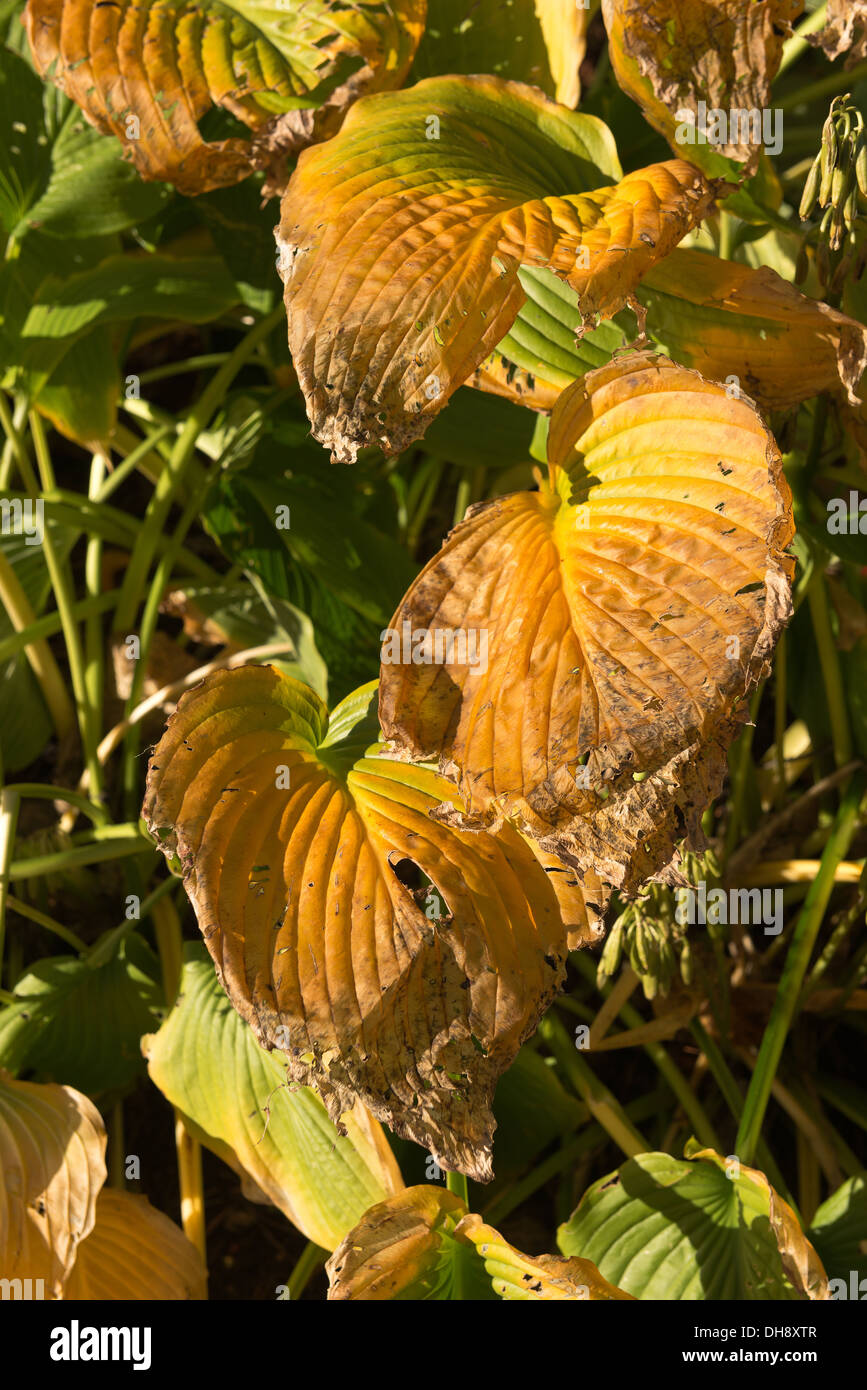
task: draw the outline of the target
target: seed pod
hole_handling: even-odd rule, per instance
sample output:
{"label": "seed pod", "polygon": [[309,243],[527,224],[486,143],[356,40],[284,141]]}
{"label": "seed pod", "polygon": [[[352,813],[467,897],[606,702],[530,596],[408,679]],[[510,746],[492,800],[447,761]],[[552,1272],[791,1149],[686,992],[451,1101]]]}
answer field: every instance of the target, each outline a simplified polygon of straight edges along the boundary
{"label": "seed pod", "polygon": [[848,182],[847,175],[850,171],[846,165],[836,165],[832,173],[831,190],[831,202],[836,207],[841,205],[846,199],[848,192]]}
{"label": "seed pod", "polygon": [[858,188],[863,196],[867,198],[867,140],[862,138],[859,142],[856,155],[855,164],[855,169]]}
{"label": "seed pod", "polygon": [[823,142],[820,154],[820,186],[819,201],[822,207],[827,207],[831,194],[831,185],[834,169],[834,161],[836,150],[832,153],[830,144]]}
{"label": "seed pod", "polygon": [[[804,187],[802,198],[799,209],[799,216],[801,220],[807,220],[818,199],[821,177],[820,159],[816,158],[809,171]],[[867,153],[867,146],[864,151]]]}

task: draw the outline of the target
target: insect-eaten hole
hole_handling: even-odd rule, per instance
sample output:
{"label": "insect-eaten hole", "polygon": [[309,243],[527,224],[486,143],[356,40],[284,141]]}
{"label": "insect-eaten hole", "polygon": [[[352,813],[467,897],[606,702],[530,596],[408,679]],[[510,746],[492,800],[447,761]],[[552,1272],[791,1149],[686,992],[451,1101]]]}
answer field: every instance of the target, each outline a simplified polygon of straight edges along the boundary
{"label": "insect-eaten hole", "polygon": [[411,858],[398,856],[398,852],[392,851],[388,857],[389,866],[399,881],[410,893],[429,921],[435,922],[452,919],[451,909],[442,892],[437,886]]}

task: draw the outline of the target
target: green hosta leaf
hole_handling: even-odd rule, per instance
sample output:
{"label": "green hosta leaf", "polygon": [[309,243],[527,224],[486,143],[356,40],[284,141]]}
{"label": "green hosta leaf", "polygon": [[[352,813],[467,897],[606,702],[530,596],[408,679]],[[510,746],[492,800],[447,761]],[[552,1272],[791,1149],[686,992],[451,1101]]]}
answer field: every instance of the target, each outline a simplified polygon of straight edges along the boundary
{"label": "green hosta leaf", "polygon": [[629,1160],[615,1173],[599,1180],[586,1192],[573,1216],[558,1230],[558,1244],[564,1255],[581,1255],[595,1263],[605,1278],[643,1300],[795,1300],[807,1289],[810,1297],[826,1297],[824,1272],[790,1210],[758,1171],[742,1165],[738,1168],[710,1150],[702,1150],[691,1161],[677,1160],[664,1153],[646,1153]]}
{"label": "green hosta leaf", "polygon": [[[38,1072],[42,1079],[68,1084],[92,1095],[124,1086],[144,1069],[139,1046],[141,1035],[154,1026],[159,1011],[164,1005],[156,958],[140,937],[130,936],[107,964],[94,970],[79,957],[63,956],[40,961],[15,985],[15,1004],[8,1009],[9,1018],[0,1017],[0,1063],[10,1069],[25,1066]],[[18,1026],[21,1021],[27,1023],[23,1038]]]}
{"label": "green hosta leaf", "polygon": [[179,1001],[157,1033],[143,1040],[150,1078],[185,1118],[203,1143],[250,1180],[311,1240],[331,1250],[370,1206],[402,1188],[401,1176],[379,1125],[360,1106],[343,1117],[349,1135],[339,1136],[315,1090],[289,1085],[284,1062],[260,1047],[223,992],[202,946],[187,946]]}
{"label": "green hosta leaf", "polygon": [[25,60],[6,48],[0,48],[0,229],[21,239],[32,227],[64,240],[117,233],[153,215],[169,199],[171,191],[159,185],[144,185],[132,167],[123,160],[121,147],[88,125],[78,108],[53,88],[42,83]]}
{"label": "green hosta leaf", "polygon": [[493,1106],[497,1126],[494,1144],[495,1168],[498,1180],[523,1169],[556,1138],[571,1134],[586,1115],[585,1108],[563,1088],[554,1069],[531,1047],[524,1046],[512,1065],[499,1080]]}
{"label": "green hosta leaf", "polygon": [[93,447],[108,440],[114,430],[117,418],[117,401],[121,391],[121,379],[117,356],[109,327],[100,325],[76,342],[74,350],[65,353],[39,393],[36,403],[41,413],[46,416],[60,433],[87,446]]}
{"label": "green hosta leaf", "polygon": [[[867,1293],[867,1286],[853,1294],[853,1284],[867,1277],[867,1178],[855,1175],[844,1183],[818,1208],[808,1234],[824,1264],[831,1281],[831,1298],[863,1298]],[[843,1286],[835,1285],[835,1280],[843,1280]]]}

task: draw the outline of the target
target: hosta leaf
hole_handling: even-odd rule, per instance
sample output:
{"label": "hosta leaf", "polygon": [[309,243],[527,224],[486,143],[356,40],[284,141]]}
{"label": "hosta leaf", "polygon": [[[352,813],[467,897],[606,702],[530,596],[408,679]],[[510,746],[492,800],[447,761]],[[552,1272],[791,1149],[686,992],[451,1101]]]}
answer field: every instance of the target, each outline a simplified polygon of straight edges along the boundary
{"label": "hosta leaf", "polygon": [[[867,329],[853,319],[806,296],[768,267],[755,269],[693,250],[678,248],[645,275],[635,295],[647,311],[646,330],[649,338],[677,361],[722,382],[734,374],[740,389],[767,410],[788,408],[825,391],[845,389],[851,402],[867,363]],[[575,342],[582,322],[576,293],[545,269],[521,268],[520,277],[528,297],[508,335],[474,376],[473,384],[540,409],[551,409],[564,385],[605,361],[628,340],[624,314]]]}
{"label": "hosta leaf", "polygon": [[[858,1281],[867,1278],[867,1178],[861,1175],[847,1179],[816,1211],[808,1233],[811,1242],[817,1251],[831,1280],[842,1279],[846,1285],[845,1297],[851,1297],[851,1278],[853,1270]],[[857,1294],[860,1299],[866,1291],[866,1287]]]}
{"label": "hosta leaf", "polygon": [[627,1299],[631,1296],[609,1285],[588,1260],[525,1256],[511,1246],[477,1215],[467,1213],[465,1204],[453,1193],[428,1186],[415,1186],[370,1209],[327,1262],[330,1300],[480,1300],[498,1295],[503,1299],[542,1300]]}
{"label": "hosta leaf", "polygon": [[334,459],[352,462],[361,446],[377,443],[388,452],[398,452],[423,435],[429,423],[508,331],[525,297],[517,272],[523,263],[547,265],[577,290],[585,319],[617,312],[647,269],[670,250],[710,207],[711,188],[693,167],[677,160],[638,171],[615,183],[620,173],[610,133],[597,119],[559,107],[528,87],[487,77],[431,78],[406,91],[363,99],[353,108],[336,138],[302,154],[284,199],[278,236],[292,355],[316,438],[332,448]]}
{"label": "hosta leaf", "polygon": [[589,1],[586,8],[560,0],[510,0],[506,7],[501,0],[475,0],[469,8],[466,0],[428,0],[428,23],[413,66],[413,76],[419,78],[447,74],[489,73],[498,77],[530,83],[565,106],[577,107],[580,96],[579,70],[586,50],[586,33],[591,14]]}
{"label": "hosta leaf", "polygon": [[342,1117],[348,1137],[339,1136],[316,1092],[306,1087],[289,1087],[284,1062],[260,1047],[219,986],[214,970],[202,947],[188,948],[179,1000],[159,1031],[143,1040],[150,1078],[181,1113],[199,1139],[248,1179],[311,1240],[331,1250],[371,1204],[402,1188],[400,1174],[379,1125],[359,1106]]}
{"label": "hosta leaf", "polygon": [[41,81],[21,56],[0,46],[0,229],[21,239],[33,227],[52,237],[65,239],[108,235],[125,229],[157,212],[171,194],[169,189],[144,185],[123,157],[120,148],[88,126],[77,107]]}
{"label": "hosta leaf", "polygon": [[608,1282],[590,1260],[582,1258],[561,1259],[555,1256],[529,1257],[516,1250],[479,1216],[470,1214],[465,1217],[458,1228],[457,1235],[473,1244],[483,1260],[495,1292],[506,1301],[591,1301],[632,1300],[632,1296]]}
{"label": "hosta leaf", "polygon": [[80,1244],[74,1266],[64,1288],[64,1298],[72,1301],[156,1300],[160,1301],[201,1300],[207,1297],[206,1270],[198,1252],[178,1226],[141,1196],[106,1188],[97,1197],[94,1229]]}
{"label": "hosta leaf", "polygon": [[158,981],[158,962],[142,939],[131,935],[108,963],[96,969],[77,957],[65,956],[39,961],[15,983],[15,1005],[28,1021],[23,1054],[16,1051],[16,1068],[24,1063],[49,1079],[71,1085],[92,1095],[125,1085],[143,1070],[139,1044],[140,1036],[154,1025],[158,1009],[165,1004]]}
{"label": "hosta leaf", "polygon": [[442,663],[414,664],[384,646],[379,707],[383,730],[402,756],[440,759],[441,770],[457,780],[465,812],[444,807],[436,814],[450,823],[480,828],[510,815],[565,863],[629,893],[670,861],[675,841],[697,832],[697,818],[722,781],[725,749],[737,730],[744,696],[760,677],[789,608],[791,499],[774,442],[752,406],[666,358],[638,352],[592,372],[562,392],[552,416],[548,442],[550,481],[537,492],[515,494],[473,507],[409,590],[390,627],[402,632],[464,631],[488,651],[486,669],[473,668],[457,643]]}
{"label": "hosta leaf", "polygon": [[[770,84],[780,64],[783,41],[793,20],[803,8],[802,0],[679,0],[675,7],[667,0],[602,0],[612,68],[621,87],[640,107],[648,122],[664,135],[676,153],[696,164],[712,177],[739,177],[755,171],[762,146],[748,113],[770,113]],[[725,116],[718,126],[712,115],[717,110]],[[700,103],[704,103],[708,120],[705,128]],[[740,112],[735,130],[730,112]],[[686,113],[691,113],[694,128],[690,132]]]}
{"label": "hosta leaf", "polygon": [[0,1268],[5,1279],[44,1279],[44,1297],[58,1298],[76,1256],[77,1247],[93,1228],[97,1195],[104,1182],[106,1135],[98,1112],[87,1097],[68,1087],[17,1082],[0,1070]]}
{"label": "hosta leaf", "polygon": [[828,0],[825,27],[817,34],[808,36],[808,41],[821,47],[829,59],[834,60],[843,53],[847,54],[845,66],[850,67],[863,60],[867,54],[867,0]]}
{"label": "hosta leaf", "polygon": [[[183,697],[152,759],[143,814],[167,854],[178,853],[199,923],[228,995],[264,1045],[285,1049],[293,1078],[317,1086],[335,1120],[358,1098],[398,1133],[425,1145],[447,1167],[488,1179],[493,1122],[489,1106],[496,1079],[512,1059],[562,980],[567,932],[589,935],[580,898],[563,873],[549,875],[526,843],[508,824],[497,835],[479,836],[434,823],[428,814],[454,789],[432,771],[380,756],[373,685],[361,688],[329,715],[314,692],[266,667],[248,667],[215,675]],[[432,883],[448,914],[422,897]]]}
{"label": "hosta leaf", "polygon": [[111,438],[116,424],[118,400],[122,385],[117,354],[109,328],[101,325],[82,337],[76,344],[75,351],[65,353],[38,394],[36,402],[39,410],[61,434],[91,449],[98,448]]}
{"label": "hosta leaf", "polygon": [[423,25],[424,0],[348,0],[337,9],[329,0],[274,0],[253,6],[241,0],[152,0],[104,5],[98,0],[30,0],[24,15],[36,68],[74,99],[97,128],[120,138],[142,177],[169,180],[183,193],[194,194],[238,181],[253,170],[250,141],[234,136],[208,143],[197,124],[215,105],[264,137],[280,113],[318,106],[342,87],[345,102],[362,91],[399,85],[408,68]]}
{"label": "hosta leaf", "polygon": [[565,1255],[580,1255],[594,1262],[605,1277],[642,1300],[762,1300],[827,1299],[827,1278],[815,1252],[801,1231],[791,1209],[772,1188],[762,1172],[728,1160],[710,1150],[696,1150],[692,1160],[678,1160],[663,1153],[645,1153],[627,1161],[616,1173],[601,1179],[586,1192],[573,1216],[558,1231],[558,1245]]}

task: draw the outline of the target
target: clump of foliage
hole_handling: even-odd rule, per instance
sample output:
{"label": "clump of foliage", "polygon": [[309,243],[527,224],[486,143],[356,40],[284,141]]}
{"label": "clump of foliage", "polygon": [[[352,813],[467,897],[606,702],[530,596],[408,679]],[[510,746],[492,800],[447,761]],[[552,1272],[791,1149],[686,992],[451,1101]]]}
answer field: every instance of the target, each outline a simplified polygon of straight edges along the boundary
{"label": "clump of foliage", "polygon": [[[506,25],[499,0],[353,0],[242,8],[202,1],[179,12],[77,0],[0,0],[0,666],[0,1168],[13,1195],[0,1222],[0,1275],[54,1298],[198,1298],[237,1291],[206,1245],[220,1227],[269,1232],[277,1253],[263,1296],[351,1299],[829,1299],[867,1273],[867,1098],[859,1065],[867,987],[867,473],[867,170],[865,5],[775,0],[512,1]],[[176,1155],[183,1219],[161,1160]],[[551,1254],[522,1254],[528,1221]]]}

